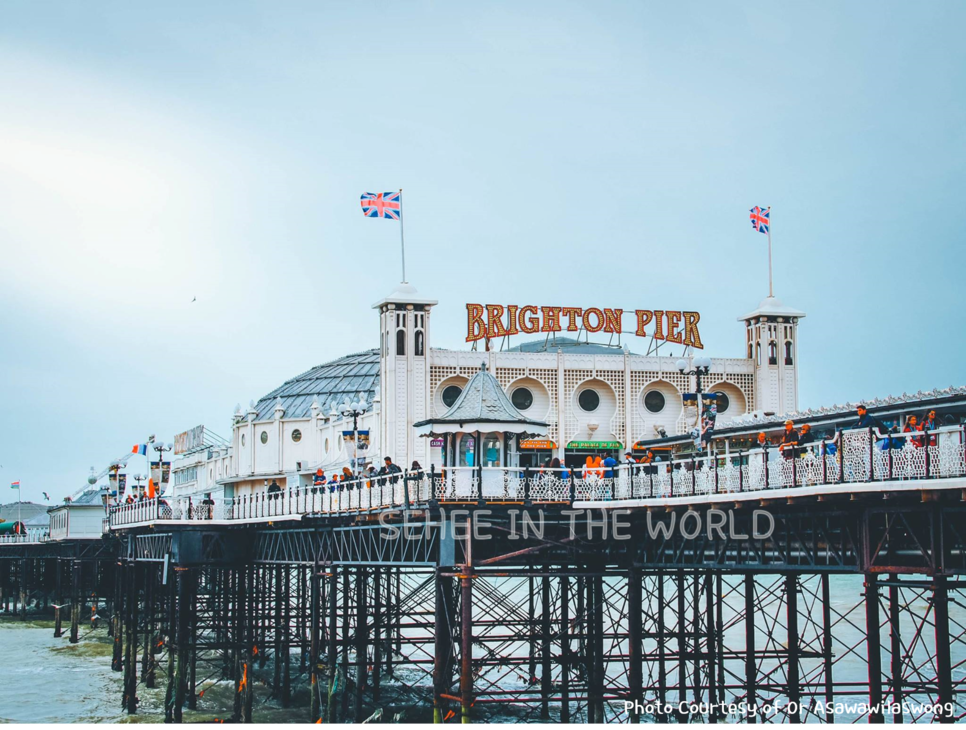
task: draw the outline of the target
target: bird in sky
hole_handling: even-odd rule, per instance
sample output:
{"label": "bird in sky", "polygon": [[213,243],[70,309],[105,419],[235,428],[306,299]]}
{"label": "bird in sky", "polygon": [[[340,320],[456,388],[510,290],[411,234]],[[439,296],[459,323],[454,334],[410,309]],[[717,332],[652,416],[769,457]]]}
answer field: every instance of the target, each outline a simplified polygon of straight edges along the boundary
{"label": "bird in sky", "polygon": [[50,499],[48,494],[44,491],[42,493],[45,500],[45,501],[49,501]]}
{"label": "bird in sky", "polygon": [[196,295],[191,301],[191,303],[194,303],[196,300]]}

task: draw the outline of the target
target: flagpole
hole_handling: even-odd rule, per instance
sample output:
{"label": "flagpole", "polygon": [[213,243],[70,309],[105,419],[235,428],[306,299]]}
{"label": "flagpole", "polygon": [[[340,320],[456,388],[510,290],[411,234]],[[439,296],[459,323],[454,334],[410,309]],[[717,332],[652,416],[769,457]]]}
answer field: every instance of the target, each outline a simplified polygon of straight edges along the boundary
{"label": "flagpole", "polygon": [[770,206],[768,209],[769,213],[767,237],[768,237],[768,255],[769,277],[769,297],[773,297],[773,286],[772,263],[772,253],[771,232],[772,222],[770,216]]}
{"label": "flagpole", "polygon": [[402,188],[399,188],[399,244],[402,250],[403,272],[403,279],[401,283],[406,284],[406,235],[403,231],[402,218]]}
{"label": "flagpole", "polygon": [[402,283],[407,283],[405,271],[405,251],[404,238],[403,215],[403,210],[402,189],[399,189],[399,216],[400,224],[401,246],[402,278]]}

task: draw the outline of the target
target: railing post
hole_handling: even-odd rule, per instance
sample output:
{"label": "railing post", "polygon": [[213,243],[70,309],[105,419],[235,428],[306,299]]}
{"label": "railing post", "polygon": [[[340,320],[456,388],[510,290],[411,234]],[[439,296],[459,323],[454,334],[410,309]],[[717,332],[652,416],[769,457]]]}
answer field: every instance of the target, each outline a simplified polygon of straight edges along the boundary
{"label": "railing post", "polygon": [[571,505],[574,503],[576,495],[575,473],[575,469],[569,469],[569,500]]}
{"label": "railing post", "polygon": [[894,443],[892,434],[890,433],[889,438],[888,447],[888,470],[887,479],[890,480],[893,478],[893,447]]}
{"label": "railing post", "polygon": [[[718,474],[718,460],[716,454],[713,459],[714,483],[714,490],[716,494],[720,494],[720,488]],[[709,457],[710,455],[710,445],[709,447]]]}
{"label": "railing post", "polygon": [[844,432],[838,431],[837,433],[838,437],[837,453],[838,468],[837,483],[844,483],[844,458],[843,454],[844,450]]}
{"label": "railing post", "polygon": [[674,461],[673,456],[669,455],[668,468],[669,477],[670,485],[670,497],[674,497]]}
{"label": "railing post", "polygon": [[869,466],[869,476],[868,481],[875,481],[874,455],[875,445],[873,432],[873,428],[871,425],[868,429],[869,437],[869,457],[870,461]]}
{"label": "railing post", "polygon": [[792,486],[793,488],[797,487],[797,460],[796,447],[792,447]]}
{"label": "railing post", "polygon": [[819,446],[819,452],[822,462],[822,485],[827,485],[827,446],[822,439]]}
{"label": "railing post", "polygon": [[429,490],[429,494],[428,499],[431,500],[435,498],[435,464],[431,464],[430,475]]}
{"label": "railing post", "polygon": [[524,468],[524,501],[529,503],[531,497],[530,484],[530,478],[531,472],[529,466]]}
{"label": "railing post", "polygon": [[696,456],[694,452],[692,452],[691,457],[691,476],[690,476],[692,487],[692,494],[697,495],[696,463]]}
{"label": "railing post", "polygon": [[654,493],[654,476],[656,469],[652,462],[647,465],[647,471],[649,479],[649,491],[648,496],[653,499]]}
{"label": "railing post", "polygon": [[404,506],[407,512],[411,509],[411,501],[409,491],[409,487],[406,475],[404,475],[403,480],[403,490]]}
{"label": "railing post", "polygon": [[739,492],[744,491],[743,473],[742,462],[742,453],[739,448],[738,455],[738,460],[739,482]]}
{"label": "railing post", "polygon": [[763,489],[768,489],[770,485],[769,484],[769,470],[768,466],[769,462],[768,455],[768,446],[767,440],[762,450],[764,465],[764,484]]}
{"label": "railing post", "polygon": [[925,452],[925,478],[929,479],[931,468],[930,443],[929,431],[928,427],[923,427],[923,441]]}

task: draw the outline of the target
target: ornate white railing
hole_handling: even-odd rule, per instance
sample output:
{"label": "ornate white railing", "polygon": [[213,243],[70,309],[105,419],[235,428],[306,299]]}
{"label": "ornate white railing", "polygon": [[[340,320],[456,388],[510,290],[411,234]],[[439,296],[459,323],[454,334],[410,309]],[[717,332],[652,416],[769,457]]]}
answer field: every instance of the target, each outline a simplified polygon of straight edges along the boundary
{"label": "ornate white railing", "polygon": [[273,493],[261,492],[237,497],[227,502],[225,507],[227,519],[244,520],[255,520],[306,514],[327,514],[364,511],[394,507],[406,507],[420,503],[426,504],[432,497],[429,476],[421,472],[374,478],[365,478],[340,483],[290,488]]}
{"label": "ornate white railing", "polygon": [[306,515],[328,515],[424,505],[430,502],[509,501],[551,502],[602,501],[663,498],[815,487],[840,484],[952,478],[966,476],[966,437],[963,427],[947,427],[928,432],[882,434],[872,429],[845,431],[828,440],[787,449],[769,446],[748,451],[676,457],[647,464],[622,464],[609,469],[536,469],[516,467],[451,467],[322,485],[286,488],[274,493],[258,492],[211,504],[195,504],[184,498],[170,504],[164,499],[144,500],[111,508],[111,527],[165,520],[261,520]]}
{"label": "ornate white railing", "polygon": [[196,502],[189,498],[168,499],[164,498],[153,498],[116,505],[109,508],[109,522],[111,527],[152,522],[160,520],[176,520],[205,521],[215,519],[225,519],[224,503],[215,501],[207,504],[204,500]]}
{"label": "ornate white railing", "polygon": [[49,538],[49,532],[46,530],[36,530],[28,529],[26,533],[20,534],[16,534],[0,535],[0,545],[11,544],[20,544],[39,543],[46,542]]}

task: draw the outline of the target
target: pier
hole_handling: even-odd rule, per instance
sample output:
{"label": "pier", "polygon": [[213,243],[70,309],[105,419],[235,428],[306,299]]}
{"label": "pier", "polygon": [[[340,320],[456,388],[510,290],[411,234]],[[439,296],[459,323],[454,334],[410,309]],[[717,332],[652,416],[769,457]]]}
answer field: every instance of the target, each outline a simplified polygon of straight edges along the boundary
{"label": "pier", "polygon": [[837,702],[872,721],[960,721],[966,714],[966,626],[952,608],[966,603],[964,431],[959,425],[925,434],[927,447],[880,450],[871,431],[842,432],[834,456],[822,449],[775,461],[766,450],[676,458],[656,465],[619,466],[610,477],[515,468],[452,468],[364,481],[341,492],[303,487],[200,506],[154,500],[111,508],[106,536],[97,541],[6,540],[0,547],[0,603],[25,613],[28,602],[68,606],[72,641],[91,606],[108,619],[114,639],[113,668],[124,674],[124,708],[136,714],[139,687],[165,686],[165,720],[177,722],[204,701],[204,688],[216,681],[233,684],[234,706],[220,708],[226,720],[253,721],[263,701],[287,707],[301,697],[306,721],[361,722],[377,712],[421,711],[439,722],[484,721],[495,714],[520,721],[637,722],[645,715],[680,721],[737,719],[835,721]]}

